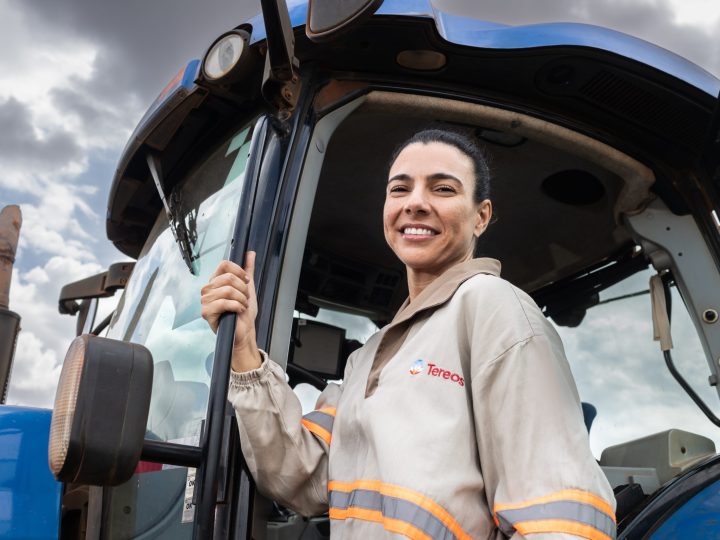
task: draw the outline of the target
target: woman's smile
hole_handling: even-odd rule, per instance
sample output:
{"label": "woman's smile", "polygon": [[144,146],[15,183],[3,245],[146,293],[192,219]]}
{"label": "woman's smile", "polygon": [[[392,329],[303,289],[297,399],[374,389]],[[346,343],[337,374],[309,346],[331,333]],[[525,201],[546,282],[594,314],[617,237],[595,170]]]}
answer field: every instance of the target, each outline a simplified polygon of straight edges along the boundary
{"label": "woman's smile", "polygon": [[438,231],[426,225],[418,224],[408,224],[410,225],[405,225],[400,228],[400,232],[405,240],[416,242],[417,241],[422,241],[431,239],[439,234]]}

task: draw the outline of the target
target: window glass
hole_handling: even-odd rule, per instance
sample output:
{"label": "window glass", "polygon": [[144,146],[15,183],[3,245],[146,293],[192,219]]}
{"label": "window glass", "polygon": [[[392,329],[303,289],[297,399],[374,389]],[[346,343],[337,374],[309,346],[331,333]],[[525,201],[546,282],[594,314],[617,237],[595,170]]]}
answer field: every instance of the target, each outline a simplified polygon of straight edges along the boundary
{"label": "window glass", "polygon": [[372,321],[366,317],[358,315],[345,313],[328,309],[320,309],[317,316],[313,317],[303,314],[299,316],[302,318],[322,322],[327,324],[345,329],[346,333],[346,339],[351,340],[356,340],[363,344],[375,333],[380,329],[376,326]]}
{"label": "window glass", "polygon": [[[654,341],[649,293],[601,304],[588,310],[586,317],[577,328],[558,327],[578,388],[581,400],[597,407],[597,414],[590,433],[590,441],[593,452],[598,459],[604,448],[672,428],[684,429],[710,438],[720,447],[720,432],[702,413],[682,389],[668,371],[658,342]],[[672,287],[672,333],[674,348],[671,352],[678,369],[712,409],[718,412],[718,394],[708,384],[709,367],[697,333],[677,289]],[[635,275],[601,293],[601,301],[648,290],[650,276],[654,273],[649,270]]]}
{"label": "window glass", "polygon": [[184,259],[174,236],[183,234],[180,229],[172,230],[165,212],[161,212],[139,257],[129,284],[122,297],[108,333],[109,337],[126,340],[145,345],[152,353],[155,365],[152,398],[148,423],[148,437],[166,441],[191,441],[197,438],[201,422],[205,417],[215,341],[215,336],[201,316],[200,290],[222,259],[227,257],[242,188],[251,135],[251,127],[246,127],[226,141],[190,172],[171,197],[191,242],[192,272]]}
{"label": "window glass", "polygon": [[[120,300],[108,334],[111,338],[128,340],[145,345],[151,351],[155,365],[147,437],[184,444],[198,445],[201,424],[206,413],[215,336],[201,316],[200,290],[221,260],[227,257],[239,206],[252,129],[250,124],[225,140],[191,170],[172,195],[191,242],[192,273],[183,258],[164,212],[158,217],[137,262],[129,284]],[[116,538],[188,539],[192,537],[194,510],[193,502],[195,470],[156,463],[140,462],[135,475],[127,483],[103,490],[103,537]]]}

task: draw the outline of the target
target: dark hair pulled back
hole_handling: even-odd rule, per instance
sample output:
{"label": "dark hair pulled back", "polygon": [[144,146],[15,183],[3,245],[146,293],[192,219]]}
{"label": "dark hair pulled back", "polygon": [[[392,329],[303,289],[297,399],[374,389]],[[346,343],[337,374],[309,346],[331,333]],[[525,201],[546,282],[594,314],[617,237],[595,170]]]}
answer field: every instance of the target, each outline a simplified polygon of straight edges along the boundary
{"label": "dark hair pulled back", "polygon": [[408,146],[415,143],[429,144],[434,143],[442,143],[456,148],[470,159],[474,165],[475,181],[473,199],[477,204],[490,197],[490,173],[487,157],[479,145],[466,135],[454,130],[435,128],[428,128],[418,132],[397,146],[392,155],[389,169],[402,151]]}

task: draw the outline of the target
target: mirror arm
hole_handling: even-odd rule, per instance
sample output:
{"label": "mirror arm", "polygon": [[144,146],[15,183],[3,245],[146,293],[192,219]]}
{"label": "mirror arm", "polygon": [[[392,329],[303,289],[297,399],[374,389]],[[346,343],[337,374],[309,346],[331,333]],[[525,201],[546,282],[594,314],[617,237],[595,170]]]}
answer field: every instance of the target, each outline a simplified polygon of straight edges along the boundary
{"label": "mirror arm", "polygon": [[278,111],[279,120],[287,120],[294,109],[298,99],[300,88],[300,81],[298,73],[299,63],[294,53],[295,39],[287,5],[285,0],[261,0],[262,13],[267,37],[267,52],[262,84],[262,94],[266,101]]}
{"label": "mirror arm", "polygon": [[278,81],[289,81],[296,73],[298,62],[294,55],[294,36],[287,6],[285,0],[261,0],[263,17],[266,30],[270,72],[273,78]]}
{"label": "mirror arm", "polygon": [[107,271],[66,285],[62,287],[59,297],[58,309],[61,314],[76,315],[81,308],[80,301],[95,298],[105,298],[113,296],[117,290],[124,288],[134,268],[134,262],[113,263]]}
{"label": "mirror arm", "polygon": [[98,335],[104,330],[108,327],[115,313],[115,310],[108,315],[92,330],[91,334]]}
{"label": "mirror arm", "polygon": [[202,456],[202,449],[198,447],[181,444],[144,439],[140,459],[146,461],[157,463],[161,463],[175,466],[196,468],[201,464]]}

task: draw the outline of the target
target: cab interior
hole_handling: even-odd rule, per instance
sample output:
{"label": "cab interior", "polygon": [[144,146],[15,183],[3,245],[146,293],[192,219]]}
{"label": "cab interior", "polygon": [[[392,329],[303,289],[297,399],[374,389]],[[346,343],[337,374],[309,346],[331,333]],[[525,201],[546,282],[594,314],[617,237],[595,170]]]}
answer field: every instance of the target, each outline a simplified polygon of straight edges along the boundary
{"label": "cab interior", "polygon": [[652,197],[654,177],[650,169],[602,143],[550,123],[516,113],[446,99],[379,92],[369,94],[332,132],[322,164],[310,220],[298,292],[298,308],[309,298],[311,303],[335,305],[363,313],[379,323],[388,322],[407,295],[403,266],[385,243],[382,227],[382,212],[389,157],[398,143],[422,128],[440,125],[461,131],[473,137],[489,156],[494,220],[479,242],[477,255],[500,259],[503,277],[531,294],[562,322],[561,307],[591,299],[570,297],[547,287],[583,276],[588,271],[631,260],[632,271],[648,265],[636,259],[635,243],[622,223],[622,213],[641,210]]}

